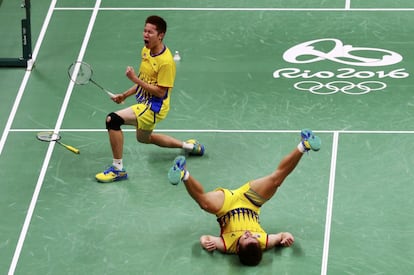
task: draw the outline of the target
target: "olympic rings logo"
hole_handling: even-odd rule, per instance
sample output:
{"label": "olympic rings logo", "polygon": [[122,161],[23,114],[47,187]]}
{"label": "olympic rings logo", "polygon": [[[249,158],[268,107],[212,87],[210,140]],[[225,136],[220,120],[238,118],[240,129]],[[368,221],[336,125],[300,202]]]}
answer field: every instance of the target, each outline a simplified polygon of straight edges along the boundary
{"label": "olympic rings logo", "polygon": [[[287,62],[294,63],[312,63],[324,60],[329,60],[338,63],[356,66],[372,67],[392,65],[398,63],[403,60],[403,57],[397,53],[389,50],[377,48],[355,47],[351,45],[344,45],[341,40],[332,38],[325,38],[305,42],[297,45],[289,49],[284,53],[283,57]],[[317,49],[317,45],[321,43],[325,43],[327,42],[333,44],[333,48],[327,52],[322,51]],[[375,53],[383,56],[380,58],[365,57],[353,53],[365,53],[370,54]]]}
{"label": "olympic rings logo", "polygon": [[321,95],[327,95],[334,94],[340,92],[350,95],[361,95],[366,94],[372,91],[382,90],[388,86],[384,83],[379,81],[364,81],[356,84],[348,81],[334,81],[324,84],[320,82],[316,81],[302,81],[294,84],[294,86],[297,90],[308,91],[314,94]]}
{"label": "olympic rings logo", "polygon": [[[398,68],[390,71],[367,69],[369,68],[393,65],[397,64],[404,59],[399,53],[386,49],[367,47],[357,47],[348,44],[344,44],[341,40],[333,38],[323,38],[304,42],[296,45],[290,48],[284,52],[283,59],[287,62],[293,64],[307,64],[327,61],[354,66],[368,68],[363,70],[357,70],[353,68],[339,68],[332,70],[313,71],[307,68],[279,68],[273,72],[273,79],[283,78],[288,79],[299,78],[303,80],[292,85],[296,90],[305,91],[318,95],[331,95],[339,92],[349,95],[363,95],[372,92],[386,89],[387,85],[385,83],[387,78],[394,79],[401,79],[409,77],[410,73],[404,68]],[[326,81],[331,81],[327,83],[322,83]]]}

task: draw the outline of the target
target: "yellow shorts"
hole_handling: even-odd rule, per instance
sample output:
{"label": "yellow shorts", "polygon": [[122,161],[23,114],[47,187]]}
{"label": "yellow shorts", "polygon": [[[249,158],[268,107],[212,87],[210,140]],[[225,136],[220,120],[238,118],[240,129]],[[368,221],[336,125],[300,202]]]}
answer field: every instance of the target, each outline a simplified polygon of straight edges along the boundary
{"label": "yellow shorts", "polygon": [[133,110],[137,118],[138,129],[150,131],[155,129],[156,123],[161,121],[166,117],[168,113],[168,109],[164,108],[164,106],[163,106],[158,114],[154,113],[150,108],[149,106],[141,103],[133,105],[130,108]]}
{"label": "yellow shorts", "polygon": [[[246,208],[250,209],[254,211],[258,214],[260,213],[260,206],[256,205],[250,200],[245,195],[250,192],[250,181],[239,188],[235,190],[231,190],[223,188],[218,188],[215,190],[221,190],[224,192],[225,196],[224,202],[222,207],[216,214],[217,217],[220,217],[224,215],[229,211],[233,209],[240,208]],[[263,204],[265,201],[263,198]]]}

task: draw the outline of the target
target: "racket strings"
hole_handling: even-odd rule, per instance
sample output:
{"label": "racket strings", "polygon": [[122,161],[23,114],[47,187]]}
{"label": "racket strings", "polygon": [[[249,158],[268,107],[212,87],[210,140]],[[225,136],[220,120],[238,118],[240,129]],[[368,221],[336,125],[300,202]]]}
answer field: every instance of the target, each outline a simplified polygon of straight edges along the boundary
{"label": "racket strings", "polygon": [[37,138],[40,140],[45,141],[56,141],[60,139],[60,137],[59,135],[52,132],[40,132],[37,134]]}
{"label": "racket strings", "polygon": [[[88,83],[91,80],[93,72],[91,67],[87,64],[83,62],[74,62],[70,67],[68,71],[70,77],[72,81],[73,81],[77,84],[83,85]],[[76,66],[80,66],[76,74]]]}

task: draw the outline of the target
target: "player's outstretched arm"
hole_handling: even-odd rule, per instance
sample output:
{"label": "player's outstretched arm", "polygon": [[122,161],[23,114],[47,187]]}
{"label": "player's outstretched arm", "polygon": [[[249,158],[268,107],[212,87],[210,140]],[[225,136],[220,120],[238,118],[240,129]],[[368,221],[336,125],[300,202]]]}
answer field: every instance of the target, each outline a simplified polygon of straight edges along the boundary
{"label": "player's outstretched arm", "polygon": [[221,237],[219,237],[208,235],[204,235],[200,237],[200,243],[205,250],[212,252],[210,251],[218,250],[221,252],[225,252],[225,249],[223,241]]}
{"label": "player's outstretched arm", "polygon": [[288,232],[280,232],[282,233],[274,234],[269,234],[268,237],[267,249],[269,249],[279,245],[287,247],[292,245],[294,242],[294,238],[292,234]]}

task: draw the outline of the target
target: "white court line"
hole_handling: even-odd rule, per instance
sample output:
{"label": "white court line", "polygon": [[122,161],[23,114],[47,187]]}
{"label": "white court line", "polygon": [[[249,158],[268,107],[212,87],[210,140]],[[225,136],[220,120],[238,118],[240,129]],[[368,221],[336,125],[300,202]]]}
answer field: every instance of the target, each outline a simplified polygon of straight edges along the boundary
{"label": "white court line", "polygon": [[324,243],[322,259],[321,275],[326,275],[327,273],[328,258],[329,252],[329,248],[331,228],[332,211],[335,181],[336,167],[337,154],[339,134],[338,132],[334,132],[333,138],[332,151],[331,165],[330,174],[329,187],[327,204],[326,217],[325,230]]}
{"label": "white court line", "polygon": [[[325,232],[324,248],[321,274],[325,275],[327,271],[327,267],[332,209],[337,147],[339,133],[357,133],[361,134],[368,133],[379,133],[392,134],[394,133],[413,134],[414,131],[347,131],[334,131],[334,139],[332,151],[331,169]],[[146,10],[197,11],[275,11],[344,11],[344,9],[271,9],[265,8],[253,9],[211,8],[213,9],[180,8],[99,8],[101,0],[97,0],[94,8],[80,9],[78,10],[93,10],[93,12],[78,60],[82,60],[98,11],[102,10]],[[14,273],[36,204],[53,150],[55,143],[50,143],[38,180],[18,242],[16,249],[9,271],[9,275]],[[25,75],[8,121],[0,141],[0,156],[9,132],[38,131],[34,129],[11,129],[12,123],[31,72],[27,71]],[[226,130],[222,129],[200,130],[161,129],[156,132],[206,132],[229,133],[276,133],[299,132],[294,130]],[[60,129],[73,88],[73,83],[68,86],[64,102],[62,106],[60,114],[54,130],[56,132],[99,132],[106,131],[106,129]],[[351,11],[414,11],[414,9],[348,9]],[[33,54],[34,61],[45,33],[41,32]],[[74,8],[56,8],[53,10],[77,10]],[[314,131],[321,133],[332,133],[333,131],[322,130],[324,131]],[[56,0],[52,0],[51,6],[56,4]],[[47,29],[44,23],[42,31]],[[49,13],[45,20],[50,20]],[[124,131],[136,131],[133,129],[128,129]]]}
{"label": "white court line", "polygon": [[346,0],[345,3],[345,9],[348,10],[350,9],[351,5],[351,0]]}
{"label": "white court line", "polygon": [[[10,115],[3,134],[2,139],[0,141],[0,156],[3,150],[10,128],[15,116],[29,78],[31,74],[31,71],[26,71],[24,78],[21,85]],[[33,61],[35,61],[44,37],[52,16],[55,5],[57,0],[52,0],[47,14],[42,27],[40,34],[34,50],[32,56]],[[8,274],[10,275],[14,274],[23,243],[23,241],[27,232],[27,228],[29,223],[26,222],[27,218],[26,219],[21,232],[19,238],[9,270]]]}
{"label": "white court line", "polygon": [[[0,155],[1,155],[5,144],[8,137],[9,131],[13,122],[25,90],[26,86],[31,75],[31,70],[27,70],[20,86],[15,100],[11,111],[4,129],[2,136],[0,140]],[[47,29],[53,13],[53,9],[55,8],[56,2],[58,0],[52,0],[47,14],[43,24],[36,44],[32,54],[32,61],[35,62],[42,43]]]}
{"label": "white court line", "polygon": [[[100,8],[99,11],[314,11],[318,12],[320,11],[324,12],[339,11],[362,11],[366,12],[393,11],[414,11],[414,8],[351,8],[344,7],[346,8],[190,8],[168,7],[160,7],[158,8],[154,7],[150,8],[134,7],[128,7],[120,8],[112,7],[110,8]],[[65,11],[88,10],[93,10],[93,8],[66,7],[59,7],[54,10]]]}
{"label": "white court line", "polygon": [[[15,271],[21,252],[24,243],[31,221],[38,198],[44,179],[53,151],[56,142],[50,142],[39,176],[25,219],[18,241],[16,248],[9,270],[9,275],[13,275]],[[78,60],[82,60],[85,53],[88,42],[98,13],[101,0],[97,0],[84,38],[78,58]],[[69,81],[69,86],[68,86],[58,119],[55,126],[54,132],[58,133],[61,127],[62,123],[72,92],[74,85],[72,81]],[[52,4],[55,5],[57,0],[52,0]]]}
{"label": "white court line", "polygon": [[[238,129],[155,129],[154,132],[169,133],[297,133],[301,130],[278,130],[264,129],[260,130]],[[355,134],[414,134],[414,130],[312,130],[313,132],[318,133],[336,133]],[[107,130],[103,128],[97,129],[60,129],[60,132],[107,132]],[[50,131],[54,131],[51,129],[37,128],[39,129],[10,129],[10,132],[31,132]],[[137,131],[133,128],[129,128],[127,129],[123,129],[124,132],[133,132]]]}

